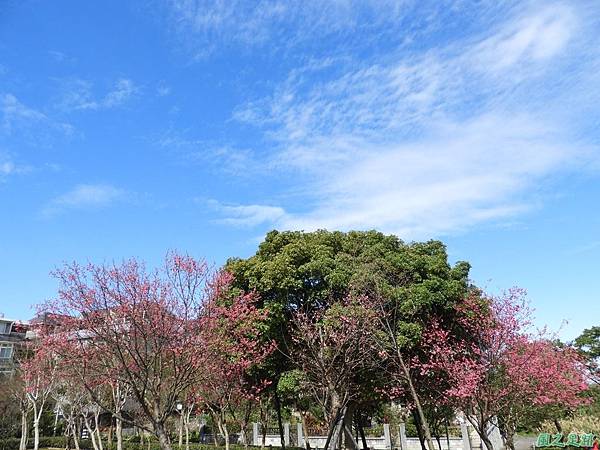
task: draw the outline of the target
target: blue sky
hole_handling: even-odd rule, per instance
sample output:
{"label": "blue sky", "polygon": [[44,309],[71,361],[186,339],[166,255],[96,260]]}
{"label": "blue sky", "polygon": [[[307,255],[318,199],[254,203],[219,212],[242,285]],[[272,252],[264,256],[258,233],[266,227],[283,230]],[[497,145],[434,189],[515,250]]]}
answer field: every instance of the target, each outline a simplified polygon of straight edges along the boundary
{"label": "blue sky", "polygon": [[314,0],[86,2],[3,1],[0,5],[0,312],[24,320],[32,315],[31,306],[55,295],[57,285],[48,273],[64,261],[110,261],[135,256],[157,265],[168,249],[180,249],[220,265],[229,256],[251,256],[265,232],[271,229],[378,229],[408,240],[443,239],[453,260],[470,260],[473,280],[493,292],[516,285],[527,288],[539,325],[547,324],[568,340],[599,321],[600,306],[600,45],[600,3],[593,1],[506,1]]}

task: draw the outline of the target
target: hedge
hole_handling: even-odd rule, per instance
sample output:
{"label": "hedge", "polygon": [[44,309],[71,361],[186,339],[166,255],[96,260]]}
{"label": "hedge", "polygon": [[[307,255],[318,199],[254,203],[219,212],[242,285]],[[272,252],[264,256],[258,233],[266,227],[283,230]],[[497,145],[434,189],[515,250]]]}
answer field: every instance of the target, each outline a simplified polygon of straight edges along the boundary
{"label": "hedge", "polygon": [[[63,436],[56,436],[54,437],[40,437],[40,449],[45,448],[60,448],[64,449],[66,446],[66,438]],[[158,442],[142,443],[132,442],[125,440],[123,443],[123,450],[160,450]],[[7,438],[5,439],[0,439],[0,450],[19,450],[20,438]],[[190,450],[225,450],[224,446],[216,447],[212,445],[193,443],[189,443]],[[81,439],[79,443],[81,450],[92,450],[93,447],[90,439]],[[235,444],[230,446],[230,450],[244,450],[243,446]],[[116,450],[116,442],[109,448],[105,441],[103,446],[105,450]],[[33,448],[33,440],[31,437],[28,442],[28,448]],[[173,450],[179,450],[176,442],[172,444]],[[289,450],[304,450],[291,447],[285,447]],[[73,445],[71,441],[71,447],[73,450]]]}

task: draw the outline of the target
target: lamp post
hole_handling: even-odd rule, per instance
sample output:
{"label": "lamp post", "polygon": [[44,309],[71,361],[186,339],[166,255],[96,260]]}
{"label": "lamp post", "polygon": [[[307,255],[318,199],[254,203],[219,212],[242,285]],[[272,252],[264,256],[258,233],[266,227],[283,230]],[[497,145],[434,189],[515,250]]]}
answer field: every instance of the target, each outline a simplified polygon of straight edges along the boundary
{"label": "lamp post", "polygon": [[176,403],[176,408],[180,416],[179,421],[179,433],[178,448],[181,449],[183,442],[183,404],[181,403]]}

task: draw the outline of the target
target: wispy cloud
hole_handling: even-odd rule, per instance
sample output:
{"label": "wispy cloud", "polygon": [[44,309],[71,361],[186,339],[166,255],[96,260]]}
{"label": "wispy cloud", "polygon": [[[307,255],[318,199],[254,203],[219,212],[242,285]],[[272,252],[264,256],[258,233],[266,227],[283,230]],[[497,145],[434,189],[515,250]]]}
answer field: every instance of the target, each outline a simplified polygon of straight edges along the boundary
{"label": "wispy cloud", "polygon": [[327,66],[312,73],[291,72],[287,80],[277,87],[272,96],[252,101],[236,111],[235,118],[261,128],[277,150],[273,158],[282,170],[300,168],[302,188],[308,200],[301,207],[289,205],[272,220],[276,227],[298,229],[333,228],[377,228],[409,238],[420,238],[462,230],[480,223],[509,218],[537,206],[536,191],[548,176],[577,170],[600,154],[596,144],[582,140],[577,111],[563,107],[575,97],[580,98],[579,108],[596,108],[600,87],[591,75],[600,60],[600,55],[592,44],[599,36],[596,28],[569,3],[532,3],[529,8],[515,7],[504,21],[472,37],[427,51],[400,51],[374,62]]}
{"label": "wispy cloud", "polygon": [[0,180],[5,179],[10,176],[19,175],[27,173],[33,169],[29,166],[15,163],[12,159],[0,159]]}
{"label": "wispy cloud", "polygon": [[151,143],[176,155],[180,161],[186,164],[200,164],[212,167],[226,173],[241,176],[246,174],[254,176],[258,172],[270,169],[263,161],[259,161],[255,153],[248,147],[237,147],[233,145],[195,138],[190,136],[189,130],[176,131],[172,127],[148,139]]}
{"label": "wispy cloud", "polygon": [[94,210],[107,207],[119,201],[127,200],[128,196],[127,192],[111,185],[101,184],[79,184],[69,191],[51,200],[42,211],[43,217],[51,217],[68,210]]}
{"label": "wispy cloud", "polygon": [[[168,19],[183,43],[198,57],[207,56],[222,45],[239,44],[246,46],[262,46],[271,50],[283,47],[292,47],[324,37],[330,37],[342,41],[352,41],[356,31],[378,33],[394,38],[396,29],[411,26],[402,20],[415,5],[413,1],[401,0],[340,0],[334,1],[308,0],[302,1],[260,0],[256,2],[248,2],[241,0],[220,1],[208,0],[169,0]],[[360,40],[351,45],[361,45]],[[422,10],[427,10],[427,6],[421,6]],[[363,39],[363,45],[368,43]]]}
{"label": "wispy cloud", "polygon": [[159,97],[164,97],[170,95],[171,91],[171,87],[168,85],[163,81],[162,81],[157,85],[156,90],[156,92]]}
{"label": "wispy cloud", "polygon": [[98,110],[115,108],[124,104],[138,93],[140,89],[131,79],[121,78],[114,83],[111,89],[102,96],[98,97],[93,93],[93,85],[90,81],[79,79],[70,79],[64,83],[63,93],[59,102],[59,107],[64,110],[70,111],[75,110]]}
{"label": "wispy cloud", "polygon": [[229,225],[241,227],[250,227],[267,223],[271,224],[278,221],[286,216],[285,210],[280,207],[264,205],[225,205],[213,200],[209,202],[209,206],[216,210],[225,217],[218,222]]}
{"label": "wispy cloud", "polygon": [[19,132],[29,139],[35,136],[41,141],[48,137],[48,133],[56,133],[67,136],[71,136],[74,132],[74,127],[69,123],[53,120],[41,111],[32,107],[28,106],[22,102],[14,95],[9,93],[0,94],[1,131],[6,135],[12,135]]}

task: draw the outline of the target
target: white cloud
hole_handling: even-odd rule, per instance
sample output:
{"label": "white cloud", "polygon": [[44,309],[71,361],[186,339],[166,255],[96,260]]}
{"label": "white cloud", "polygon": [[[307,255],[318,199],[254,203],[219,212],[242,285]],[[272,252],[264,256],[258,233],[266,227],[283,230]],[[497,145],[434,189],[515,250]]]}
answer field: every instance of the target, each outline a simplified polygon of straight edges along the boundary
{"label": "white cloud", "polygon": [[9,175],[15,172],[15,167],[14,163],[10,162],[2,162],[4,163],[0,163],[0,175]]}
{"label": "white cloud", "polygon": [[[598,145],[581,139],[576,116],[566,106],[576,96],[597,112],[598,84],[590,82],[589,74],[600,57],[591,44],[599,37],[568,3],[533,3],[529,9],[515,9],[503,23],[472,38],[423,52],[398,52],[372,63],[337,65],[332,70],[298,76],[294,72],[267,97],[249,103],[235,111],[235,119],[260,127],[277,150],[273,158],[280,170],[293,170],[300,174],[296,190],[302,190],[305,200],[301,206],[285,205],[285,212],[273,213],[272,224],[279,228],[306,229],[327,228],[331,229],[376,228],[408,238],[422,238],[458,231],[485,222],[506,219],[539,206],[536,193],[547,178],[580,168],[599,156]],[[559,69],[570,71],[567,79]]]}
{"label": "white cloud", "polygon": [[17,164],[11,160],[5,160],[0,162],[0,178],[9,176],[14,175],[18,175],[28,173],[33,169],[29,166],[25,165]]}
{"label": "white cloud", "polygon": [[124,104],[139,92],[139,87],[137,87],[131,79],[121,78],[116,81],[111,89],[103,96],[99,98],[95,97],[93,90],[93,84],[87,80],[75,79],[68,80],[65,84],[63,91],[62,97],[59,102],[59,106],[63,109],[68,111],[73,110],[96,110],[109,109],[120,106]]}
{"label": "white cloud", "polygon": [[23,132],[26,135],[42,135],[41,140],[48,137],[48,133],[59,133],[68,136],[72,135],[74,131],[73,126],[67,123],[55,121],[42,112],[26,105],[22,102],[13,94],[7,93],[0,96],[0,111],[2,119],[1,122],[2,130],[5,134],[10,135],[17,131]]}
{"label": "white cloud", "polygon": [[67,210],[77,209],[92,210],[109,206],[115,202],[127,199],[127,193],[123,190],[110,185],[100,184],[81,184],[76,186],[71,190],[51,200],[42,212],[43,216],[50,217]]}
{"label": "white cloud", "polygon": [[484,70],[509,70],[516,64],[530,62],[535,63],[554,57],[564,50],[577,26],[575,15],[572,9],[563,4],[556,3],[548,5],[535,13],[507,25],[495,35],[483,41],[476,47],[471,55]]}
{"label": "white cloud", "polygon": [[285,211],[280,207],[264,205],[224,205],[214,201],[208,203],[209,205],[221,213],[224,217],[220,222],[228,225],[245,227],[249,227],[267,223],[273,223],[285,216]]}

